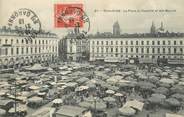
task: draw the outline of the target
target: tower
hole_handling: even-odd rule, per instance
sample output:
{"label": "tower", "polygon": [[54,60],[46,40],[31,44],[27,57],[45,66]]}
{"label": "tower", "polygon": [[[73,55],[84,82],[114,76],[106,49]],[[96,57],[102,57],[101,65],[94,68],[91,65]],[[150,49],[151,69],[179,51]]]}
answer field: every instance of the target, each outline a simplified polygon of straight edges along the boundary
{"label": "tower", "polygon": [[113,35],[115,36],[119,36],[120,34],[120,27],[118,21],[116,21],[113,25]]}
{"label": "tower", "polygon": [[164,31],[163,22],[161,22],[160,31]]}
{"label": "tower", "polygon": [[156,32],[156,28],[154,22],[152,20],[152,25],[150,31],[151,34],[155,34]]}
{"label": "tower", "polygon": [[80,27],[80,25],[78,21],[75,26],[74,31],[76,35],[80,33],[79,29]]}

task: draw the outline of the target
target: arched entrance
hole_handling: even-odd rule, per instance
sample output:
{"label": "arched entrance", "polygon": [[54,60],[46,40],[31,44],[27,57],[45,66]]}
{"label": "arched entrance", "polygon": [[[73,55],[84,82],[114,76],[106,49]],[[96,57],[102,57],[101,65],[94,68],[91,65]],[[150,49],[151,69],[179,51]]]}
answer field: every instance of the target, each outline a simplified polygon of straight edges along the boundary
{"label": "arched entrance", "polygon": [[13,68],[15,63],[14,58],[11,58],[9,62],[9,67],[12,68]]}
{"label": "arched entrance", "polygon": [[0,60],[0,69],[4,68],[3,67],[3,63],[1,59]]}
{"label": "arched entrance", "polygon": [[4,68],[7,69],[8,67],[8,59],[5,59],[4,62]]}

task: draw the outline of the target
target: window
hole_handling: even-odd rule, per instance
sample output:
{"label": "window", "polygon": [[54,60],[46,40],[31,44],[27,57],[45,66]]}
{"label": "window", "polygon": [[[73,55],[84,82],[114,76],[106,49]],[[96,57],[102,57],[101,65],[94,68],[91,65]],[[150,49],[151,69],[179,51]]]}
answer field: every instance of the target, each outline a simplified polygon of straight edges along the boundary
{"label": "window", "polygon": [[101,45],[103,45],[103,41],[101,41]]}
{"label": "window", "polygon": [[13,44],[13,39],[11,39],[11,44]]}
{"label": "window", "polygon": [[121,48],[121,52],[123,52],[123,48]]}
{"label": "window", "polygon": [[99,53],[99,47],[97,47],[97,53]]}
{"label": "window", "polygon": [[126,53],[128,53],[128,48],[126,48]]}
{"label": "window", "polygon": [[128,41],[126,41],[126,45],[128,45]]}
{"label": "window", "polygon": [[104,52],[104,48],[102,46],[101,48],[101,52],[103,53]]}
{"label": "window", "polygon": [[118,52],[118,48],[116,48],[116,52]]}
{"label": "window", "polygon": [[131,41],[131,45],[133,45],[133,41]]}
{"label": "window", "polygon": [[141,44],[144,45],[144,41],[141,41]]}
{"label": "window", "polygon": [[160,41],[157,41],[157,45],[160,45]]}
{"label": "window", "polygon": [[172,44],[170,43],[172,42],[168,41],[168,45]]}
{"label": "window", "polygon": [[44,40],[42,40],[42,44],[44,44]]}
{"label": "window", "polygon": [[157,49],[158,53],[160,53],[160,48]]}
{"label": "window", "polygon": [[144,53],[144,48],[141,48],[141,52]]}
{"label": "window", "polygon": [[176,41],[174,41],[174,45],[176,45]]}
{"label": "window", "polygon": [[0,40],[0,45],[1,43],[1,38]]}
{"label": "window", "polygon": [[57,52],[57,47],[55,47],[55,52]]}
{"label": "window", "polygon": [[138,48],[136,48],[136,53],[138,53]]}
{"label": "window", "polygon": [[13,55],[13,48],[11,48],[11,55]]}
{"label": "window", "polygon": [[39,53],[41,53],[41,48],[39,46]]}
{"label": "window", "polygon": [[40,39],[39,41],[39,45],[41,43]]}
{"label": "window", "polygon": [[133,48],[131,48],[131,52],[133,52]]}
{"label": "window", "polygon": [[70,53],[72,53],[72,46],[70,46]]}
{"label": "window", "polygon": [[152,45],[155,45],[155,41],[152,41]]}
{"label": "window", "polygon": [[183,45],[183,41],[180,41],[180,45]]}
{"label": "window", "polygon": [[28,46],[26,49],[26,54],[28,54]]}
{"label": "window", "polygon": [[175,47],[174,49],[174,53],[176,54],[177,53],[177,49]]}
{"label": "window", "polygon": [[123,45],[123,41],[121,41],[121,45]]}
{"label": "window", "polygon": [[152,41],[152,45],[155,45],[155,41]]}
{"label": "window", "polygon": [[152,53],[155,53],[155,48],[152,48]]}
{"label": "window", "polygon": [[165,45],[165,41],[163,41],[163,45]]}
{"label": "window", "polygon": [[108,41],[106,41],[106,45],[108,45]]}
{"label": "window", "polygon": [[171,48],[168,48],[168,52],[170,55],[171,51]]}
{"label": "window", "polygon": [[111,52],[113,52],[113,48],[111,48]]}
{"label": "window", "polygon": [[113,45],[113,41],[111,41],[111,45]]}
{"label": "window", "polygon": [[21,53],[24,54],[24,48],[22,46],[21,51]]}
{"label": "window", "polygon": [[182,55],[183,51],[183,48],[180,48],[180,52]]}
{"label": "window", "polygon": [[116,41],[116,45],[118,45],[118,41]]}
{"label": "window", "polygon": [[37,46],[35,49],[35,53],[37,53]]}
{"label": "window", "polygon": [[165,55],[165,48],[163,48],[163,52]]}
{"label": "window", "polygon": [[18,50],[16,52],[18,56],[19,53],[19,48],[15,49]]}
{"label": "window", "polygon": [[24,39],[22,39],[22,45],[24,43]]}
{"label": "window", "polygon": [[149,48],[147,48],[147,53],[149,53]]}
{"label": "window", "polygon": [[93,46],[92,51],[94,54],[94,48]]}
{"label": "window", "polygon": [[8,48],[5,48],[5,55],[8,55]]}
{"label": "window", "polygon": [[18,38],[16,41],[17,45],[19,42]]}
{"label": "window", "polygon": [[33,48],[31,46],[31,53],[33,53]]}
{"label": "window", "polygon": [[106,49],[106,52],[108,52],[108,46]]}
{"label": "window", "polygon": [[136,41],[136,45],[138,45],[138,41]]}
{"label": "window", "polygon": [[28,44],[28,40],[26,40],[26,44]]}
{"label": "window", "polygon": [[149,45],[149,41],[147,41],[147,45]]}
{"label": "window", "polygon": [[5,44],[8,44],[8,40],[6,38],[5,40]]}

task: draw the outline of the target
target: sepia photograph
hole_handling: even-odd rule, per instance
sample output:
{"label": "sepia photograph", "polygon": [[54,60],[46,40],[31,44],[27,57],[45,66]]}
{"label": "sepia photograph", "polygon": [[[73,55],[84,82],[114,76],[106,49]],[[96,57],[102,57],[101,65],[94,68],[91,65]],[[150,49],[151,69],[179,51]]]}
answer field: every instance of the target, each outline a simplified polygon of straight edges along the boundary
{"label": "sepia photograph", "polygon": [[184,117],[184,14],[184,0],[82,0],[0,0],[0,117]]}

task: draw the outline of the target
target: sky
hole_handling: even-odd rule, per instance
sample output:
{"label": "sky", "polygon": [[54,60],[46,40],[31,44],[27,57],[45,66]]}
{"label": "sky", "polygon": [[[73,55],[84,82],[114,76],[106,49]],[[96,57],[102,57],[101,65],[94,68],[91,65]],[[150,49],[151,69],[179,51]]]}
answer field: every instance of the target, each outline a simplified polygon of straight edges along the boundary
{"label": "sky", "polygon": [[[97,31],[102,32],[112,32],[112,27],[114,22],[118,21],[121,29],[121,33],[146,33],[150,31],[150,27],[153,20],[157,28],[160,27],[161,20],[163,22],[164,28],[170,32],[184,32],[184,9],[183,4],[184,6],[184,0],[0,0],[0,26],[7,25],[9,18],[13,12],[13,11],[17,10],[21,8],[27,8],[32,10],[36,13],[40,20],[42,25],[42,29],[58,34],[59,36],[63,36],[71,29],[62,28],[58,28],[54,27],[54,4],[69,4],[82,3],[84,6],[84,10],[88,16],[90,20],[91,27],[89,33],[96,33]],[[160,12],[157,10],[170,10],[170,12],[166,12],[164,11]],[[104,10],[112,10],[108,12],[104,12]],[[146,13],[145,10],[152,10]],[[119,10],[121,12],[114,12]],[[138,11],[140,12],[134,12],[135,10]],[[99,12],[95,12],[96,9]]]}

